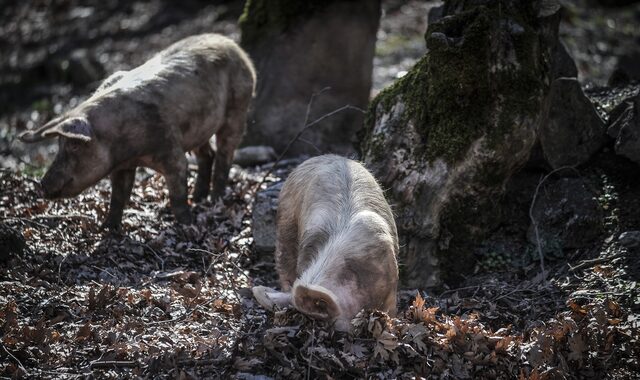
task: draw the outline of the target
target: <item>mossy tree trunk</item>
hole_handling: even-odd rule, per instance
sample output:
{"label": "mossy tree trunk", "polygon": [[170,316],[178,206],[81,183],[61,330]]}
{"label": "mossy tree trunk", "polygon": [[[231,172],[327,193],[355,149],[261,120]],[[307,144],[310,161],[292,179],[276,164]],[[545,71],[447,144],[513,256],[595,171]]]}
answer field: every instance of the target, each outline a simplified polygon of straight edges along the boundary
{"label": "mossy tree trunk", "polygon": [[438,286],[443,282],[453,284],[475,264],[470,249],[500,220],[497,205],[505,184],[512,174],[526,162],[536,137],[536,128],[543,100],[548,89],[552,51],[556,44],[560,6],[550,1],[539,2],[500,0],[473,1],[452,0],[445,3],[443,18],[430,25],[425,36],[428,51],[407,75],[385,90],[372,101],[361,137],[360,149],[365,162],[388,190],[388,195],[394,205],[401,239],[401,274],[405,286],[420,287]]}
{"label": "mossy tree trunk", "polygon": [[[271,145],[279,154],[304,125],[308,104],[313,94],[329,87],[323,94],[315,98],[309,119],[313,120],[347,104],[365,109],[369,98],[376,37],[380,15],[380,0],[323,1],[319,0],[302,1],[288,0],[247,0],[240,24],[242,34],[241,43],[254,61],[258,74],[257,93],[250,116],[244,145]],[[307,130],[299,141],[292,146],[286,155],[313,154],[333,152],[345,154],[353,151],[354,131],[362,125],[363,115],[355,110],[347,110],[334,116]]]}

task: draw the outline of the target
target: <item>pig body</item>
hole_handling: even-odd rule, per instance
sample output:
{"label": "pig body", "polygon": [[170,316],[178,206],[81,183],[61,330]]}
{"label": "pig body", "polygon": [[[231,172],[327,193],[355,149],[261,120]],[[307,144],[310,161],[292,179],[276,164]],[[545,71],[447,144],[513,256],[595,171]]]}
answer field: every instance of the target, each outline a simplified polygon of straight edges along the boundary
{"label": "pig body", "polygon": [[[74,109],[48,123],[36,131],[25,132],[21,137],[22,141],[31,142],[54,136],[60,136],[58,154],[41,182],[46,196],[50,198],[74,196],[111,173],[112,191],[109,214],[105,223],[105,227],[118,227],[134,181],[136,167],[141,166],[152,168],[165,176],[173,212],[179,222],[190,223],[191,216],[187,202],[187,162],[184,151],[194,150],[198,163],[198,175],[193,197],[196,202],[207,196],[212,182],[214,197],[223,195],[234,151],[240,142],[245,129],[246,115],[254,90],[255,82],[255,71],[250,60],[237,44],[225,37],[213,33],[189,37],[175,43],[138,67],[126,72],[117,72],[107,78],[91,97]],[[214,153],[208,140],[216,134],[215,166],[212,173]]]}
{"label": "pig body", "polygon": [[262,287],[253,288],[259,302],[266,307],[292,305],[300,311],[314,318],[335,321],[335,327],[340,330],[347,330],[351,319],[363,308],[375,308],[395,315],[398,275],[397,260],[398,242],[396,228],[391,209],[385,199],[382,190],[373,177],[360,163],[333,155],[324,155],[307,160],[292,172],[286,181],[280,194],[277,219],[276,265],[283,293]]}

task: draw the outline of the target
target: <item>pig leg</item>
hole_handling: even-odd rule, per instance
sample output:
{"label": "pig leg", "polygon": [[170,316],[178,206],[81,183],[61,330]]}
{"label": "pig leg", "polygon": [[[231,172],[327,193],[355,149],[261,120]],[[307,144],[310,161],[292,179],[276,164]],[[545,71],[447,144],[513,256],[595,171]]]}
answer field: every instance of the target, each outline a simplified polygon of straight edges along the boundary
{"label": "pig leg", "polygon": [[297,204],[296,199],[294,194],[290,194],[290,191],[286,185],[280,195],[276,225],[277,235],[275,258],[276,268],[281,286],[284,291],[289,291],[293,285],[298,275],[297,271],[298,251],[299,247],[297,221],[295,214]]}
{"label": "pig leg", "polygon": [[188,195],[187,182],[188,170],[187,172],[188,163],[184,152],[180,149],[176,149],[170,154],[160,158],[162,169],[161,171],[165,177],[169,192],[169,196],[173,213],[179,223],[184,224],[190,224],[192,220],[190,210],[187,201]]}
{"label": "pig leg", "polygon": [[214,200],[223,196],[225,192],[225,187],[233,158],[234,151],[239,144],[242,138],[242,133],[243,129],[233,123],[226,123],[216,135],[216,149],[217,147],[213,176],[213,192]]}
{"label": "pig leg", "polygon": [[281,286],[284,291],[290,290],[297,277],[297,250],[295,247],[294,243],[282,243],[283,237],[281,233],[279,236],[278,246],[275,254],[276,262],[276,269],[278,273]]}
{"label": "pig leg", "polygon": [[102,228],[106,228],[118,230],[120,227],[124,207],[129,199],[135,178],[135,168],[130,168],[113,171],[110,178],[111,180],[112,189],[108,216],[102,226]]}
{"label": "pig leg", "polygon": [[193,196],[193,201],[198,202],[206,198],[209,193],[209,188],[211,180],[212,168],[215,154],[208,142],[198,148],[195,153],[197,158],[198,168],[197,178]]}

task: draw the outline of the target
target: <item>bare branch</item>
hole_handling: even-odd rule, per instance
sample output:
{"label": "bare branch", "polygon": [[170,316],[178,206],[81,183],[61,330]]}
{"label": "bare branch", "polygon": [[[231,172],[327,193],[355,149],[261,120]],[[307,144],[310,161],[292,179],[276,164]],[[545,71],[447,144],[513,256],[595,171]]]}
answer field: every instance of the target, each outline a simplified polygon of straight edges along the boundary
{"label": "bare branch", "polygon": [[[258,184],[256,188],[255,193],[257,196],[258,191],[265,182],[268,177],[278,165],[284,156],[289,150],[294,143],[299,140],[302,134],[311,127],[336,114],[349,109],[358,111],[365,114],[365,110],[355,106],[349,105],[345,105],[334,110],[320,117],[309,123],[305,123],[302,129],[290,140],[273,165],[267,172],[262,179]],[[311,102],[316,94],[314,94],[311,99],[309,103],[308,109],[310,109]]]}
{"label": "bare branch", "polygon": [[579,173],[574,166],[564,166],[553,170],[543,177],[539,182],[536,188],[529,210],[529,216],[534,228],[537,249],[539,256],[541,269],[544,283],[546,284],[546,275],[544,261],[544,256],[541,245],[539,233],[538,224],[533,214],[534,207],[541,187],[544,182],[554,174],[558,172],[566,169],[576,171],[579,175]]}
{"label": "bare branch", "polygon": [[7,355],[15,361],[20,369],[23,371],[26,376],[27,377],[31,376],[30,375],[19,359],[18,359],[5,347],[3,343],[0,343],[0,347],[7,353]]}

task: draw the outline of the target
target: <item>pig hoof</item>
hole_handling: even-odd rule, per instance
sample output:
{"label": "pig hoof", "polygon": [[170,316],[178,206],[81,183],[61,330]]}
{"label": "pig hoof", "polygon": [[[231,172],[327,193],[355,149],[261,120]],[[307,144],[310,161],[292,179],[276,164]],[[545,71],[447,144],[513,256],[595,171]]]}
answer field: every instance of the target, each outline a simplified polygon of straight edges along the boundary
{"label": "pig hoof", "polygon": [[275,307],[282,308],[291,306],[291,294],[287,292],[281,292],[268,287],[262,286],[256,286],[251,289],[254,297],[262,307],[270,311],[274,311]]}
{"label": "pig hoof", "polygon": [[273,301],[268,297],[267,292],[269,291],[273,291],[273,289],[267,287],[261,286],[256,286],[252,288],[253,296],[262,307],[268,310],[273,311],[275,305]]}

